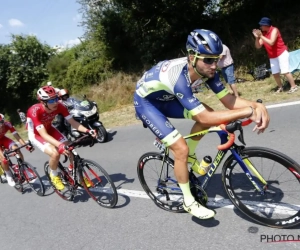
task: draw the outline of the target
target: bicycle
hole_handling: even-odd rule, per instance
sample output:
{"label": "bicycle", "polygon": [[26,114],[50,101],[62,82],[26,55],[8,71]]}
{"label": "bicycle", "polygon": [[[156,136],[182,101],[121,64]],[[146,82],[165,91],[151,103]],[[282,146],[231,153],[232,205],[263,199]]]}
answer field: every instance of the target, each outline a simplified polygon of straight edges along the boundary
{"label": "bicycle", "polygon": [[[189,176],[191,191],[196,200],[205,207],[209,199],[205,191],[212,177],[215,173],[228,151],[231,153],[224,163],[222,170],[222,176],[223,186],[227,195],[235,207],[244,214],[256,222],[266,226],[277,228],[289,228],[294,227],[300,224],[300,206],[296,204],[299,203],[300,179],[300,167],[294,160],[282,153],[265,147],[245,147],[245,144],[242,127],[251,123],[249,120],[242,122],[238,120],[226,125],[217,126],[183,137],[186,139],[196,136],[215,132],[220,136],[221,143],[218,147],[218,151],[207,174],[203,176],[197,177],[189,167]],[[160,140],[156,138],[154,144],[161,152],[149,152],[142,155],[138,161],[137,170],[139,180],[144,190],[147,194],[158,207],[171,212],[183,212],[183,195],[174,175],[174,161],[169,154],[169,149],[164,146]],[[236,145],[234,131],[239,131],[238,139],[244,145]],[[295,190],[298,186],[299,190]]]}
{"label": "bicycle", "polygon": [[[26,182],[36,194],[40,196],[44,196],[45,189],[42,181],[38,173],[34,167],[26,161],[22,161],[18,152],[21,148],[28,146],[33,147],[30,141],[27,142],[27,143],[15,149],[10,149],[12,150],[5,149],[3,152],[4,157],[8,162],[10,171],[15,182],[15,189],[23,194],[24,188],[23,186]],[[14,157],[13,156],[17,159],[17,164],[13,164],[10,158],[10,157]]]}
{"label": "bicycle", "polygon": [[[91,160],[81,158],[74,148],[82,146],[80,144],[88,137],[91,135],[83,135],[83,136],[72,142],[64,148],[69,151],[74,157],[74,167],[73,171],[69,172],[68,168],[63,166],[59,161],[58,168],[58,173],[62,180],[64,184],[65,188],[61,190],[56,189],[50,178],[50,172],[49,162],[47,161],[44,166],[45,173],[49,180],[50,184],[56,193],[64,200],[73,201],[77,193],[77,188],[83,188],[96,203],[103,207],[109,208],[113,208],[117,204],[118,198],[116,189],[114,184],[107,172],[97,163]],[[67,161],[66,155],[63,164]],[[92,139],[92,144],[93,146],[94,141]]]}

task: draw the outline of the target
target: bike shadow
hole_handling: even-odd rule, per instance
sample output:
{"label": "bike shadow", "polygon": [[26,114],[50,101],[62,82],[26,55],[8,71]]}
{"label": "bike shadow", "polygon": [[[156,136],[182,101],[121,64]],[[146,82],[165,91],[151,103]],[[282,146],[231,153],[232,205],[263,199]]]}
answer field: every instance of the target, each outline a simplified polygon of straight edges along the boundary
{"label": "bike shadow", "polygon": [[[209,198],[220,200],[220,199],[229,200],[229,203],[233,205],[229,199],[224,189],[221,174],[215,174],[211,179],[206,191]],[[234,185],[240,188],[239,189],[238,195],[249,202],[257,202],[257,196],[253,195],[253,186],[249,185],[245,185],[245,183],[249,182],[248,177],[243,173],[235,174],[235,180]],[[271,184],[268,189],[273,196],[267,198],[271,199],[271,203],[278,203],[283,202],[283,198],[285,197],[282,193],[279,184],[277,187],[277,180],[269,180],[268,183]],[[234,206],[233,212],[242,219],[258,226],[268,227],[261,224],[257,222],[250,218]],[[259,212],[264,214],[267,219],[270,215],[272,210],[272,205],[265,211],[261,210]],[[222,206],[222,202],[218,202],[218,207],[214,208],[217,209],[228,205],[228,202],[224,202]],[[205,226],[210,226],[209,222],[203,221],[198,222],[198,224]],[[290,229],[300,229],[300,225],[292,228]],[[288,205],[289,208],[294,205]],[[198,221],[197,217],[194,219]],[[296,205],[294,207],[298,209]]]}
{"label": "bike shadow", "polygon": [[108,136],[107,142],[108,142],[112,141],[114,137],[117,133],[117,131],[113,131],[111,130],[107,132]]}
{"label": "bike shadow", "polygon": [[127,206],[130,202],[130,197],[125,193],[121,193],[120,190],[125,185],[128,183],[133,183],[135,179],[136,178],[127,178],[125,174],[121,173],[116,173],[118,174],[111,174],[110,176],[113,182],[115,183],[118,195],[118,202],[115,208],[121,208]]}
{"label": "bike shadow", "polygon": [[[130,202],[130,197],[124,194],[120,194],[117,190],[121,188],[121,186],[127,183],[131,183],[135,180],[133,179],[129,179],[123,174],[114,174],[110,176],[113,182],[117,182],[122,181],[116,188],[118,193],[118,202],[114,208],[121,208],[127,206]],[[72,201],[74,203],[84,202],[88,202],[91,199],[93,203],[93,200],[87,192],[81,187],[79,187],[76,191],[76,193]],[[45,176],[41,177],[42,180],[45,188],[45,192],[44,196],[47,196],[51,195],[55,192],[50,184],[50,182],[48,179],[46,175],[43,175]],[[31,191],[30,189],[29,192]]]}
{"label": "bike shadow", "polygon": [[40,177],[42,178],[41,179],[43,183],[45,190],[44,196],[48,196],[53,194],[54,192],[54,191],[47,176],[45,175]]}

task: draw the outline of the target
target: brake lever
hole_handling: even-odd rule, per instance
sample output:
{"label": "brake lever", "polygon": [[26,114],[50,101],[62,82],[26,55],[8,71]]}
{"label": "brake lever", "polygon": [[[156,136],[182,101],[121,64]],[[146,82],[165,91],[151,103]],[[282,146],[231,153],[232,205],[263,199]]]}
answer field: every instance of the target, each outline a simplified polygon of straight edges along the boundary
{"label": "brake lever", "polygon": [[238,139],[243,145],[247,145],[246,144],[244,140],[243,130],[241,126],[241,129],[239,129],[240,134],[238,135]]}
{"label": "brake lever", "polygon": [[246,144],[244,140],[244,136],[243,132],[242,123],[240,120],[236,120],[238,121],[235,121],[226,125],[226,130],[231,133],[233,133],[238,130],[241,133],[238,136],[239,141],[244,145],[246,145]]}
{"label": "brake lever", "polygon": [[68,158],[65,154],[64,157],[63,163],[66,163],[68,159]]}

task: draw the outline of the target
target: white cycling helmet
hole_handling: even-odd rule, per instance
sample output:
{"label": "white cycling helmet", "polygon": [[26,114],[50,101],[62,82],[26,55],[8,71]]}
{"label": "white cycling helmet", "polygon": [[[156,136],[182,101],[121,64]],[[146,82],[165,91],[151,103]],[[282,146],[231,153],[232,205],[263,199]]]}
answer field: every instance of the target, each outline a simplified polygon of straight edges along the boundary
{"label": "white cycling helmet", "polygon": [[0,114],[0,123],[4,123],[5,121],[4,115],[2,114]]}
{"label": "white cycling helmet", "polygon": [[51,86],[45,86],[41,88],[37,91],[37,99],[41,101],[48,101],[46,100],[52,99],[57,96],[55,89]]}

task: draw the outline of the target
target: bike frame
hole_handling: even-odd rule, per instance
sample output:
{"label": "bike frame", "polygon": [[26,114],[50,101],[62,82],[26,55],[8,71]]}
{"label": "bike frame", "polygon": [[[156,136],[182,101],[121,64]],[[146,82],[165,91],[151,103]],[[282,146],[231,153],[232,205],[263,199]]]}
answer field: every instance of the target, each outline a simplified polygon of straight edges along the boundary
{"label": "bike frame", "polygon": [[[241,167],[250,181],[256,189],[256,190],[262,194],[264,194],[267,183],[257,170],[253,165],[249,159],[247,158],[242,159],[238,152],[240,147],[234,143],[230,148],[219,150],[215,157],[207,174],[203,176],[201,181],[197,178],[190,178],[191,184],[196,184],[201,186],[204,191],[208,185],[210,181],[212,176],[213,176],[220,165],[226,154],[230,150],[234,158]],[[184,139],[188,139],[197,136],[201,135],[203,136],[209,133],[216,132],[219,136],[222,144],[228,143],[228,132],[223,130],[218,126],[215,127],[212,127],[206,130],[201,131],[185,136],[184,135]],[[162,168],[160,176],[162,175],[163,168],[167,158],[169,157],[169,148],[165,148],[163,152],[164,155]],[[253,177],[252,173],[265,185],[263,186],[257,183]],[[177,184],[177,181],[169,177],[167,180]],[[171,190],[176,191],[181,191],[181,188],[170,188]],[[169,170],[167,168],[167,176],[169,176],[168,173]],[[192,175],[192,169],[189,174]],[[161,185],[158,183],[158,187]]]}
{"label": "bike frame", "polygon": [[[72,149],[71,152],[73,154],[74,168],[71,175],[64,169],[63,165],[60,164],[59,167],[67,177],[67,178],[71,178],[69,180],[70,184],[72,184],[72,187],[76,189],[78,186],[77,175],[77,171],[75,170],[79,169],[79,168],[83,161],[83,158],[81,158],[75,149]],[[94,183],[91,180],[87,173],[82,169],[83,176],[87,178],[92,187],[95,187]],[[96,177],[98,181],[101,181],[97,174],[91,169],[89,167],[90,172]],[[63,161],[66,162],[66,161],[67,160]],[[70,161],[70,158],[69,159]]]}
{"label": "bike frame", "polygon": [[[8,161],[9,165],[14,173],[15,173],[14,169],[12,168],[13,164],[10,158],[10,157],[14,156],[16,157],[19,168],[19,172],[20,178],[18,176],[14,176],[16,177],[14,178],[21,179],[23,174],[27,175],[27,173],[26,171],[22,171],[23,169],[22,162],[23,164],[23,162],[18,152],[20,149],[29,145],[31,145],[31,143],[27,143],[15,149],[8,150],[4,150],[3,154],[6,160]],[[24,176],[26,177],[27,180],[28,178],[28,176]]]}

